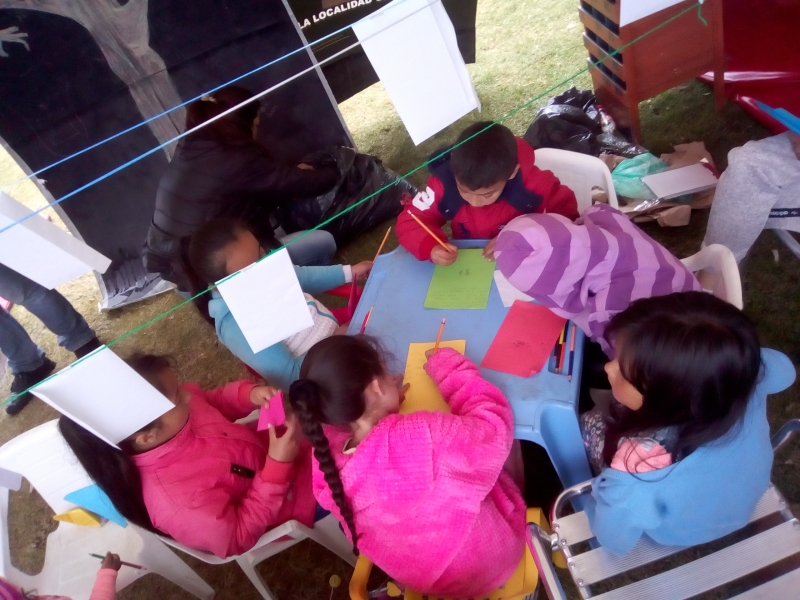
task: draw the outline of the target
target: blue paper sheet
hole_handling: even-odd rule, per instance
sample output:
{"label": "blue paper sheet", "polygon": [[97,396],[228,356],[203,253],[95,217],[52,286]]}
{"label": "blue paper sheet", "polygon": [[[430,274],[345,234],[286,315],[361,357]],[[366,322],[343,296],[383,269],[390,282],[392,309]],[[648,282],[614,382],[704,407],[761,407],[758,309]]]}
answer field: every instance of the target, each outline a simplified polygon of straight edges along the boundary
{"label": "blue paper sheet", "polygon": [[105,518],[123,527],[127,527],[127,521],[115,508],[106,494],[95,484],[94,484],[67,494],[64,499]]}

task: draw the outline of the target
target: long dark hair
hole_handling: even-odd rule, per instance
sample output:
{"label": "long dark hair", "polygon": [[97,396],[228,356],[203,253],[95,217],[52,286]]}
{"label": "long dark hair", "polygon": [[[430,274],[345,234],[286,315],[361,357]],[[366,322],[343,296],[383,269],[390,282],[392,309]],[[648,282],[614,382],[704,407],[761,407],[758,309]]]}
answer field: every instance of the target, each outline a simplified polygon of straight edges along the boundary
{"label": "long dark hair", "polygon": [[[110,445],[65,416],[59,418],[59,429],[65,440],[91,478],[104,491],[120,514],[129,521],[149,531],[162,535],[167,535],[154,527],[144,502],[141,478],[138,468],[131,457],[132,451],[126,442],[120,442],[119,449]],[[159,381],[158,377],[164,370],[172,367],[171,359],[165,356],[137,354],[126,361],[130,366],[161,392],[166,394]],[[141,431],[154,427],[154,422],[144,427]]]}
{"label": "long dark hair", "polygon": [[[212,220],[206,223],[192,235],[182,238],[180,250],[182,267],[188,278],[191,296],[195,296],[213,284],[226,276],[226,261],[221,252],[230,244],[235,242],[242,233],[252,232],[247,223],[238,219],[224,218]],[[205,293],[195,298],[194,303],[203,318],[213,326],[214,322],[209,313],[208,306],[211,294]]]}
{"label": "long dark hair", "polygon": [[760,345],[755,325],[744,313],[732,305],[705,292],[680,292],[663,296],[638,300],[612,318],[603,335],[609,343],[615,342],[621,375],[644,396],[640,410],[623,409],[619,419],[610,424],[606,434],[602,458],[610,465],[621,438],[671,426],[677,426],[677,439],[672,452],[673,460],[681,460],[699,447],[719,439],[741,422],[761,369]]}
{"label": "long dark hair", "polygon": [[[221,144],[228,145],[255,144],[252,133],[252,125],[259,113],[260,105],[259,100],[254,100],[240,108],[206,126],[201,130]],[[227,110],[252,98],[253,94],[247,89],[237,86],[227,86],[215,92],[206,95],[188,105],[186,115],[186,130],[191,129],[203,123]]]}
{"label": "long dark hair", "polygon": [[289,391],[289,401],[300,422],[304,435],[312,443],[315,456],[336,504],[350,531],[355,553],[358,554],[357,542],[358,538],[352,510],[346,498],[340,474],[331,454],[329,442],[323,431],[322,424],[345,426],[355,421],[363,415],[366,409],[364,391],[373,379],[384,375],[385,369],[380,351],[375,340],[364,336],[333,336],[317,343],[307,353],[300,370],[300,379],[292,384]]}

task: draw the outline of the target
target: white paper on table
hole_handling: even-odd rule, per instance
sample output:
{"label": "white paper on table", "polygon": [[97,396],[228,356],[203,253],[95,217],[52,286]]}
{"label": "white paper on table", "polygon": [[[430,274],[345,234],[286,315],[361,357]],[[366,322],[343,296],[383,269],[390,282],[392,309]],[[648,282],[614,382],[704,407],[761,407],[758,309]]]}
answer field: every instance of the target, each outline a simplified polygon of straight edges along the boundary
{"label": "white paper on table", "polygon": [[252,350],[256,353],[288,337],[313,325],[313,321],[289,255],[285,248],[247,267],[232,277],[218,284],[218,289]]}
{"label": "white paper on table", "polygon": [[685,166],[642,177],[642,181],[651,189],[658,199],[668,199],[683,195],[707,190],[717,186],[718,180],[712,172],[701,163]]}
{"label": "white paper on table", "polygon": [[413,141],[417,145],[474,109],[481,106],[457,44],[455,31],[440,0],[402,0],[390,4],[351,25],[373,67],[378,75]]}
{"label": "white paper on table", "polygon": [[[104,273],[110,264],[110,260],[83,242],[37,214],[19,223],[0,233],[0,263],[18,272],[45,287],[51,289],[93,270]],[[0,192],[0,230],[29,215],[32,211],[4,192]]]}
{"label": "white paper on table", "polygon": [[103,346],[76,363],[67,367],[31,390],[34,395],[111,445],[116,445],[174,407],[170,401],[107,347]]}
{"label": "white paper on table", "polygon": [[653,14],[659,11],[679,3],[684,0],[621,0],[620,13],[620,27],[624,26],[638,20]]}
{"label": "white paper on table", "polygon": [[504,307],[510,307],[516,299],[528,302],[534,300],[532,297],[514,287],[502,273],[500,270],[494,270],[494,281]]}

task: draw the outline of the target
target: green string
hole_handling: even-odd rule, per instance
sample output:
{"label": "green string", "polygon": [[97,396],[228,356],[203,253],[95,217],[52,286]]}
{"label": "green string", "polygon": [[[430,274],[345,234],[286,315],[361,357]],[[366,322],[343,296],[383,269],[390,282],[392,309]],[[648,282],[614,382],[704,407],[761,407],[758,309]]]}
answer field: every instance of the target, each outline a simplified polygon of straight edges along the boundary
{"label": "green string", "polygon": [[[401,176],[396,180],[386,184],[356,203],[329,218],[311,229],[307,230],[287,243],[271,251],[256,262],[259,262],[301,239],[312,232],[321,228],[364,203],[440,158],[452,150],[484,132],[493,126],[500,123],[509,118],[571,81],[610,58],[618,54],[623,50],[694,9],[694,4],[684,10],[608,54],[603,58],[578,71],[560,82],[550,87],[531,99],[503,115],[479,131],[424,162]],[[215,284],[127,332],[104,346],[110,347],[124,340],[186,305],[202,295],[210,292],[217,287]],[[60,370],[27,389],[0,402],[0,406],[13,401],[60,374]],[[79,364],[91,356],[91,354],[74,361],[68,368]],[[697,7],[699,19],[706,23],[700,12],[703,3],[698,0]],[[229,275],[217,283],[222,283],[242,272],[238,271]]]}
{"label": "green string", "polygon": [[708,24],[706,20],[702,14],[702,10],[703,0],[699,0],[697,6],[697,13],[698,19],[702,22],[704,26],[707,26]]}

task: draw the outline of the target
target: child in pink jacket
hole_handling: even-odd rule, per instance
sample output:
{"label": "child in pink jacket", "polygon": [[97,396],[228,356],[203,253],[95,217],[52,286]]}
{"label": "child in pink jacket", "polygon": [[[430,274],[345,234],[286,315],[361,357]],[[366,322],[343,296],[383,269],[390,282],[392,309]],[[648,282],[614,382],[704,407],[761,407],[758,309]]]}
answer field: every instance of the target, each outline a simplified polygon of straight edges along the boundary
{"label": "child in pink jacket", "polygon": [[513,443],[513,414],[502,392],[482,378],[476,366],[455,350],[444,348],[429,357],[426,369],[450,406],[451,414],[421,411],[406,415],[398,414],[402,391],[398,390],[399,378],[388,373],[374,342],[362,336],[333,336],[314,345],[303,360],[299,380],[290,386],[290,402],[314,448],[315,466],[313,473],[314,492],[321,506],[333,512],[356,547],[391,577],[421,593],[438,596],[479,597],[502,585],[517,567],[526,544],[525,505],[518,486],[503,468]]}
{"label": "child in pink jacket", "polygon": [[143,355],[128,362],[176,406],[114,448],[65,417],[60,420],[61,432],[83,466],[124,517],[145,528],[166,535],[187,546],[212,553],[222,558],[243,553],[250,549],[267,530],[293,518],[308,526],[313,526],[316,506],[311,487],[311,452],[293,418],[287,419],[287,432],[279,438],[272,427],[267,435],[260,435],[255,430],[233,422],[267,403],[276,392],[274,388],[245,380],[234,382],[206,392],[195,384],[180,384],[173,369],[164,357]]}
{"label": "child in pink jacket", "polygon": [[[116,600],[116,580],[121,564],[119,556],[109,552],[103,559],[102,563],[90,595],[89,600]],[[0,600],[72,600],[64,596],[42,595],[31,595],[0,576]]]}

